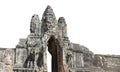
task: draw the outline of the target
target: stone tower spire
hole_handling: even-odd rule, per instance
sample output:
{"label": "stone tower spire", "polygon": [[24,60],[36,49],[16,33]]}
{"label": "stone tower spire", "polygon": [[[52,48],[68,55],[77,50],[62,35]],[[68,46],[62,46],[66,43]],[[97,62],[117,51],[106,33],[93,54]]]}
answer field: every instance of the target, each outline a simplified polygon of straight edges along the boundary
{"label": "stone tower spire", "polygon": [[56,30],[57,21],[54,13],[52,8],[50,8],[52,7],[48,5],[43,14],[42,21],[41,19],[42,24],[41,28],[43,29],[41,29],[42,33],[43,33],[47,31],[50,31],[55,32]]}
{"label": "stone tower spire", "polygon": [[40,34],[41,32],[41,27],[39,17],[38,15],[34,14],[31,19],[30,30],[31,34],[32,33]]}
{"label": "stone tower spire", "polygon": [[60,34],[59,32],[59,34],[63,36],[61,37],[67,37],[67,25],[64,17],[60,17],[58,20],[58,25]]}

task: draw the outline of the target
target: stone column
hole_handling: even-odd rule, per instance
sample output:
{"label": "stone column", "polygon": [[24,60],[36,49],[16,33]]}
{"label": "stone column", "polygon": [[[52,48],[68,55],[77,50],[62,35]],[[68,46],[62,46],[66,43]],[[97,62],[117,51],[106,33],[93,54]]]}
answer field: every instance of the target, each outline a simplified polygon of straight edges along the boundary
{"label": "stone column", "polygon": [[74,62],[73,67],[74,68],[76,68],[76,54],[77,53],[73,52],[74,56],[73,57],[73,64]]}
{"label": "stone column", "polygon": [[84,67],[84,61],[83,57],[84,57],[82,53],[81,54],[81,67]]}
{"label": "stone column", "polygon": [[47,71],[47,55],[46,48],[47,50],[47,45],[46,45],[42,48],[44,48],[43,52],[44,50],[43,55],[43,67],[45,72]]}

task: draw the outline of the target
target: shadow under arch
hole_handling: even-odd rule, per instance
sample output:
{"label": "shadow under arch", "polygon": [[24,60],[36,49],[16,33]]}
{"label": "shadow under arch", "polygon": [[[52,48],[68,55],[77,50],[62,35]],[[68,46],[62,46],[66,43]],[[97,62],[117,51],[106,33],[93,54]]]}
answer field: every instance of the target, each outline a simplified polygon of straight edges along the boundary
{"label": "shadow under arch", "polygon": [[51,62],[52,66],[50,67],[52,67],[51,71],[52,69],[52,72],[65,72],[63,66],[63,59],[62,55],[63,57],[62,52],[62,48],[60,46],[58,39],[56,39],[54,35],[51,35],[51,36],[48,41],[47,43],[49,44],[47,44],[48,48],[48,52],[51,54],[52,58],[52,62],[51,60],[52,64]]}

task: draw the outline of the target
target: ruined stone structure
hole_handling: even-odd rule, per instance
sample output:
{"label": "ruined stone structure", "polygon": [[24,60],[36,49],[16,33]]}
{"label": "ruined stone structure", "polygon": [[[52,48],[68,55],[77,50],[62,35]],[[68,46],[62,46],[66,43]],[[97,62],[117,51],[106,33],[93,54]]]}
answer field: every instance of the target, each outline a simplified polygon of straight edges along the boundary
{"label": "ruined stone structure", "polygon": [[53,11],[51,7],[49,6],[48,5],[44,12],[41,20],[40,20],[38,15],[33,15],[31,20],[30,27],[30,33],[27,38],[20,39],[18,45],[17,43],[16,48],[10,49],[5,49],[1,48],[0,51],[0,72],[41,72],[48,72],[47,69],[47,56],[46,51],[48,50],[52,57],[51,63],[52,65],[52,72],[120,72],[120,56],[118,55],[97,55],[84,46],[70,42],[70,41],[67,35],[67,25],[65,20],[64,17],[61,17],[57,20]]}

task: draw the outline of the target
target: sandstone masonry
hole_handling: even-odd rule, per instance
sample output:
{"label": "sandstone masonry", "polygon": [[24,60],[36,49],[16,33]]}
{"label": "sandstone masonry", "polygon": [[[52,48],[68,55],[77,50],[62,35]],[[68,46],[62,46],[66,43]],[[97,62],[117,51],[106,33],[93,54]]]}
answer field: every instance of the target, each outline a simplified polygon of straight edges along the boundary
{"label": "sandstone masonry", "polygon": [[95,54],[86,47],[82,45],[70,42],[69,38],[67,35],[67,25],[64,17],[61,17],[57,20],[54,13],[52,8],[49,6],[48,5],[44,12],[42,17],[41,20],[37,14],[36,16],[36,14],[32,16],[30,26],[30,33],[27,38],[23,38],[19,40],[19,43],[15,46],[17,47],[12,49],[0,48],[0,72],[48,72],[47,67],[47,56],[46,51],[48,50],[52,57],[52,61],[51,59],[52,65],[52,72],[120,72],[120,55],[109,55]]}

